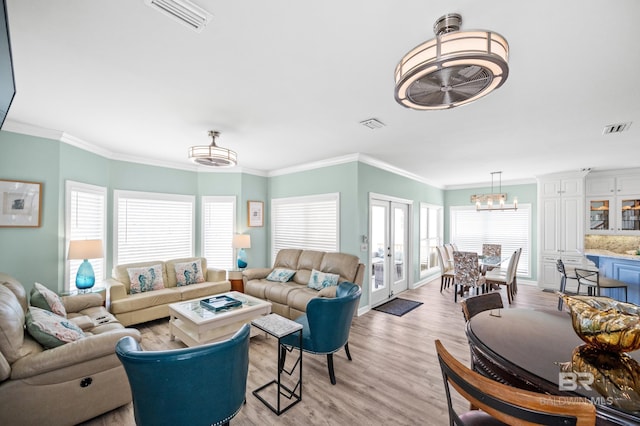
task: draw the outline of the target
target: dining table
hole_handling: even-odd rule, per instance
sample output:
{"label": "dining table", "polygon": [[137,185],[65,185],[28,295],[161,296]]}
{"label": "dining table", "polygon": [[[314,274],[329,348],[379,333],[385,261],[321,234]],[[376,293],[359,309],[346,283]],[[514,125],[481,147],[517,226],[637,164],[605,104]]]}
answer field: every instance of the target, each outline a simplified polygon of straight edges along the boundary
{"label": "dining table", "polygon": [[[640,389],[629,389],[630,401],[620,404],[620,398],[611,398],[611,394],[603,394],[596,384],[602,384],[605,379],[596,377],[600,382],[590,382],[590,373],[575,370],[575,356],[585,345],[573,329],[570,314],[566,311],[514,308],[488,310],[481,312],[470,319],[467,324],[466,332],[471,351],[471,363],[474,370],[493,379],[512,386],[536,392],[564,397],[563,401],[570,404],[573,398],[586,398],[596,405],[597,425],[640,425],[640,403],[633,404],[634,398],[640,402]],[[630,365],[640,366],[640,350],[625,354],[631,358]],[[603,358],[597,358],[609,365],[621,355],[602,353]],[[595,365],[595,371],[603,371],[603,377],[611,372],[604,369],[605,365]],[[640,367],[636,368],[631,376],[637,374],[640,378]],[[567,377],[575,380],[567,383]],[[572,365],[573,371],[565,368]]]}

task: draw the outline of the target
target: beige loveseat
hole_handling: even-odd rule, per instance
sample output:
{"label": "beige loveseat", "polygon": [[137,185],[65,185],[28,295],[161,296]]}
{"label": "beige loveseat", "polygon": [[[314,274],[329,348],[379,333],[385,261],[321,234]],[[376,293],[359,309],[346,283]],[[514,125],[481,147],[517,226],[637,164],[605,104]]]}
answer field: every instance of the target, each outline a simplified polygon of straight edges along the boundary
{"label": "beige loveseat", "polygon": [[[208,269],[206,259],[201,257],[191,257],[164,261],[151,261],[118,265],[113,268],[113,276],[105,282],[109,291],[110,311],[125,326],[149,321],[170,316],[168,304],[199,298],[230,291],[231,287],[230,283],[226,278],[226,270]],[[131,294],[131,283],[128,269],[149,267],[161,264],[163,288],[155,290]],[[204,274],[205,282],[178,286],[176,275],[176,264],[188,263],[199,260]]]}
{"label": "beige loveseat", "polygon": [[0,425],[71,425],[79,423],[131,402],[131,394],[126,373],[115,353],[116,342],[124,336],[131,336],[139,342],[141,337],[138,330],[125,328],[114,319],[102,305],[104,299],[97,294],[62,297],[62,304],[66,310],[65,321],[69,320],[80,327],[84,335],[77,340],[46,350],[25,328],[27,313],[31,316],[37,308],[28,305],[25,289],[16,279],[0,272]]}
{"label": "beige loveseat", "polygon": [[[244,290],[246,294],[272,302],[272,312],[294,320],[306,311],[306,305],[313,297],[334,297],[336,287],[328,287],[321,290],[309,288],[308,283],[314,269],[321,272],[339,275],[338,282],[346,281],[362,285],[364,270],[364,265],[360,263],[358,257],[350,254],[342,253],[294,249],[283,249],[278,252],[273,268],[251,268],[243,271]],[[288,282],[281,282],[271,281],[266,279],[274,269],[281,269],[296,270],[293,276]]]}

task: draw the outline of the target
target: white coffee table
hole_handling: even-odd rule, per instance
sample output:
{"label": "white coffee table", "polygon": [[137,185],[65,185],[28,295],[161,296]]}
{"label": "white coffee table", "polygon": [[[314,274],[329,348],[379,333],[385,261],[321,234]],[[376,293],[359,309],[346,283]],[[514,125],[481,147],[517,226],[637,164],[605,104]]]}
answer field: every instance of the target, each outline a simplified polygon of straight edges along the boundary
{"label": "white coffee table", "polygon": [[170,339],[174,340],[176,336],[189,347],[213,342],[229,338],[239,330],[242,325],[271,312],[271,303],[239,292],[232,291],[223,294],[243,302],[242,306],[223,311],[212,311],[200,305],[200,300],[208,298],[207,297],[184,302],[169,304],[170,320]]}

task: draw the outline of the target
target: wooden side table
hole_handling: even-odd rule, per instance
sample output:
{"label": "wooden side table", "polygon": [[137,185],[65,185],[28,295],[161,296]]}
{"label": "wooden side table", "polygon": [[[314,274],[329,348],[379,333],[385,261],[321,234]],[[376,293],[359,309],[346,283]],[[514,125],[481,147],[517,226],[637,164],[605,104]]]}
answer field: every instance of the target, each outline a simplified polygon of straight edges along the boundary
{"label": "wooden side table", "polygon": [[231,290],[239,292],[244,293],[244,287],[243,280],[242,271],[238,270],[229,270],[228,273],[228,278],[231,284]]}

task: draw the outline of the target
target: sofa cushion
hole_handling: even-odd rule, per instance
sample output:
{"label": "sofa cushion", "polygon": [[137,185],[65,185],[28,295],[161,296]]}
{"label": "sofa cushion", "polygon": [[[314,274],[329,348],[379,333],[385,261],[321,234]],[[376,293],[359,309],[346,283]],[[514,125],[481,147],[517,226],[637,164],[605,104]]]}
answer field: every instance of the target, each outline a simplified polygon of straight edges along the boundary
{"label": "sofa cushion", "polygon": [[269,274],[266,278],[267,280],[277,282],[287,282],[293,277],[296,272],[295,270],[286,269],[282,268],[274,268]]}
{"label": "sofa cushion", "polygon": [[192,284],[201,283],[205,281],[200,258],[191,262],[175,263],[173,270],[176,276],[177,286],[183,286]]}
{"label": "sofa cushion", "polygon": [[320,270],[322,262],[325,252],[312,250],[304,250],[300,255],[298,260],[297,273],[294,277],[294,281],[300,284],[307,285],[313,269]]}
{"label": "sofa cushion", "polygon": [[25,314],[19,301],[15,294],[4,285],[0,285],[0,350],[10,365],[25,354],[23,350],[24,334]]}
{"label": "sofa cushion", "polygon": [[31,306],[26,315],[26,321],[27,329],[30,335],[46,348],[53,348],[86,337],[81,328],[71,321],[50,311],[33,306]]}
{"label": "sofa cushion", "polygon": [[62,317],[66,317],[67,313],[61,298],[54,292],[43,285],[36,282],[30,293],[30,304],[33,306],[50,311]]}
{"label": "sofa cushion", "polygon": [[320,269],[322,272],[338,274],[340,277],[339,282],[346,281],[351,282],[355,282],[356,275],[358,270],[359,262],[359,258],[354,255],[343,253],[337,253],[334,252],[330,253],[326,253],[322,260]]}
{"label": "sofa cushion", "polygon": [[[131,294],[125,298],[111,301],[111,312],[116,315],[118,314],[141,310],[147,308],[181,301],[181,293],[174,288],[166,288],[154,291],[135,294]],[[183,288],[189,288],[189,286]]]}
{"label": "sofa cushion", "polygon": [[327,273],[323,272],[313,269],[309,280],[307,284],[309,288],[316,290],[320,290],[325,287],[336,286],[340,277],[336,274]]}
{"label": "sofa cushion", "polygon": [[167,279],[165,282],[165,287],[176,287],[178,284],[178,279],[176,275],[176,264],[185,263],[191,263],[195,261],[200,261],[200,267],[203,272],[203,276],[206,276],[208,269],[207,262],[206,258],[202,257],[188,257],[186,258],[180,258],[167,260],[165,263],[166,275]]}
{"label": "sofa cushion", "polygon": [[303,250],[297,249],[281,249],[278,253],[276,257],[273,267],[276,268],[282,268],[295,270],[299,269],[298,266],[298,260]]}
{"label": "sofa cushion", "polygon": [[225,280],[223,281],[198,283],[186,286],[182,286],[176,289],[180,294],[181,301],[188,300],[210,296],[216,294],[227,292],[231,290],[231,286],[229,281]]}
{"label": "sofa cushion", "polygon": [[157,290],[164,288],[164,284],[162,270],[162,264],[136,268],[128,268],[127,270],[131,284],[130,291],[131,294]]}
{"label": "sofa cushion", "polygon": [[297,311],[306,312],[306,307],[309,301],[314,298],[319,296],[319,292],[310,288],[306,287],[302,287],[296,290],[289,293],[287,303],[289,307]]}

